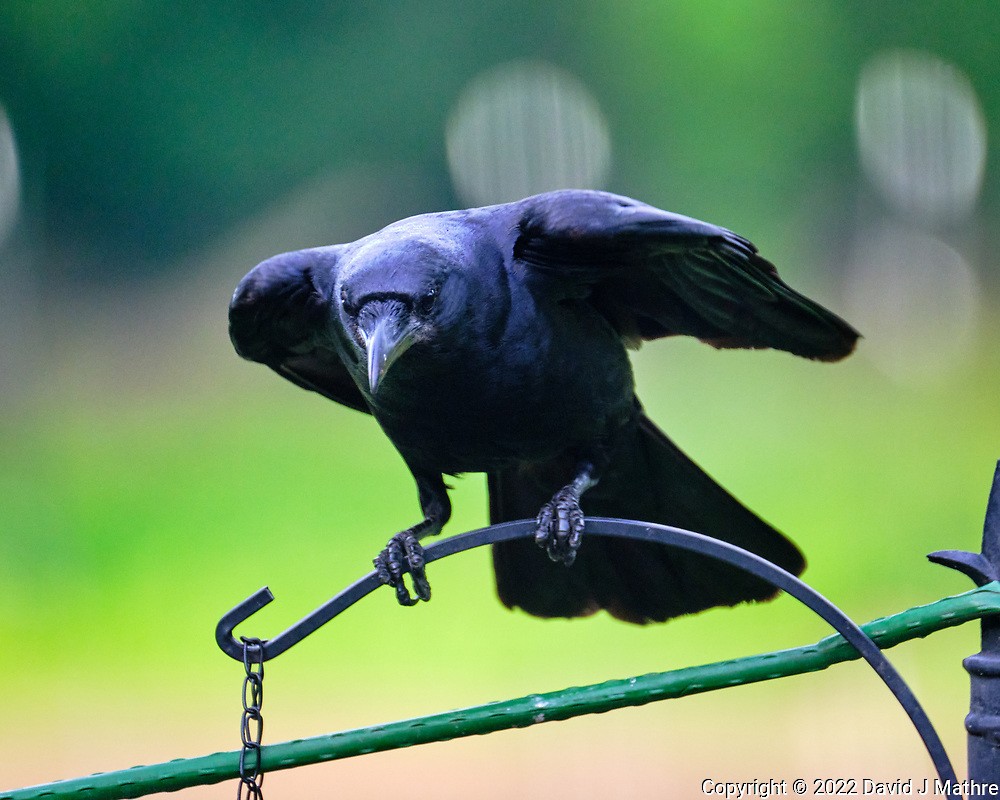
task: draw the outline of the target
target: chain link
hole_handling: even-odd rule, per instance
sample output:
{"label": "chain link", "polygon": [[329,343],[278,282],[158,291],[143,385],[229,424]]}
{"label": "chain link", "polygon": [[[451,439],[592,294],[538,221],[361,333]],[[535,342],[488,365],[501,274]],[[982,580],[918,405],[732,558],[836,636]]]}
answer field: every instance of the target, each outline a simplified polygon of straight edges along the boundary
{"label": "chain link", "polygon": [[243,644],[243,659],[245,670],[242,695],[243,709],[241,720],[241,733],[242,749],[240,754],[239,767],[240,776],[236,800],[263,800],[262,786],[263,782],[263,773],[261,765],[261,746],[263,727],[263,719],[261,713],[263,693],[264,659],[263,641],[257,638],[240,637]]}

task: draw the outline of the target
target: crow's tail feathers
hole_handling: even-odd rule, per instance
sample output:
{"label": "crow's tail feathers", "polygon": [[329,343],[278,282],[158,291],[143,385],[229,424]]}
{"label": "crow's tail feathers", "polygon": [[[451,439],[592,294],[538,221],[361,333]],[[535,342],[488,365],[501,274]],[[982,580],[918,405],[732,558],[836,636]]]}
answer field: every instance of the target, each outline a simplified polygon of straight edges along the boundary
{"label": "crow's tail feathers", "polygon": [[[614,617],[633,623],[657,622],[713,607],[770,599],[777,593],[771,585],[716,560],[659,544],[586,535],[572,567],[553,562],[530,539],[494,544],[493,553],[499,597],[504,604],[541,617],[577,617],[605,609]],[[582,497],[581,505],[587,515],[636,519],[689,529],[743,547],[798,575],[806,567],[803,557],[794,544],[742,505],[686,456],[643,414],[630,441],[620,448],[599,483]],[[534,472],[510,471],[489,475],[491,523],[534,517],[556,488],[539,480]]]}

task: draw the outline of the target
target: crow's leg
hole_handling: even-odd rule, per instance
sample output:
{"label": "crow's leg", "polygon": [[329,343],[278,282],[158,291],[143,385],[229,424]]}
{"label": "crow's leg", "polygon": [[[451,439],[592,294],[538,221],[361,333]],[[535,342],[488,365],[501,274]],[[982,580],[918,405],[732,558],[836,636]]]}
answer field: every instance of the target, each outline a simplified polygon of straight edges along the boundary
{"label": "crow's leg", "polygon": [[585,461],[578,465],[574,479],[555,494],[551,500],[542,507],[538,515],[535,537],[536,544],[546,550],[550,559],[570,566],[574,561],[581,542],[584,529],[584,516],[580,504],[580,495],[598,482],[597,469],[593,462]]}
{"label": "crow's leg", "polygon": [[[429,601],[431,592],[425,569],[424,551],[418,540],[424,537],[438,534],[450,516],[451,508],[446,488],[441,475],[415,474],[421,508],[425,518],[415,525],[393,536],[373,562],[380,580],[395,589],[398,602],[405,606],[415,605],[419,600]],[[403,580],[403,574],[410,572],[415,598],[411,595]]]}

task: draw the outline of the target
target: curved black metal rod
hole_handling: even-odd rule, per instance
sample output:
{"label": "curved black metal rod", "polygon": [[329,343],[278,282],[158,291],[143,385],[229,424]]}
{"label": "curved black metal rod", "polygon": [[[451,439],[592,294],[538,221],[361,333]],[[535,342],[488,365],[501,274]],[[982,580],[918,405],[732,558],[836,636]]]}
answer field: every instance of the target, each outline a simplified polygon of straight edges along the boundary
{"label": "curved black metal rod", "polygon": [[[903,707],[917,730],[942,782],[950,782],[949,798],[961,799],[956,775],[941,741],[921,705],[908,686],[875,643],[843,612],[806,583],[761,557],[728,543],[700,534],[664,525],[609,518],[587,517],[584,537],[607,536],[655,542],[714,558],[751,574],[790,594],[830,624],[876,672]],[[374,571],[347,588],[297,623],[263,644],[265,661],[281,654],[381,585]],[[534,520],[522,520],[490,526],[442,540],[425,549],[427,563],[483,545],[533,536],[537,525]],[[216,629],[216,641],[226,654],[239,661],[243,660],[243,645],[233,637],[233,629],[275,598],[265,586],[223,616]]]}

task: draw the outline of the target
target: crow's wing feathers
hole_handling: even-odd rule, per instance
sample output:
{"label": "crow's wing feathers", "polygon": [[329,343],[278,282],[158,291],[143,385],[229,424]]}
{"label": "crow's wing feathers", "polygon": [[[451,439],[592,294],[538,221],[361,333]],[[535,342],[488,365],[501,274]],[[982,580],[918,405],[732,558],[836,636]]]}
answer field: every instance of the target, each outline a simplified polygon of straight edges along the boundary
{"label": "crow's wing feathers", "polygon": [[289,354],[279,361],[269,365],[279,374],[302,388],[316,392],[338,403],[359,411],[371,413],[360,391],[337,355],[324,348],[315,348],[302,354]]}
{"label": "crow's wing feathers", "polygon": [[570,190],[531,197],[515,205],[517,218],[513,257],[528,267],[541,289],[570,297],[585,297],[628,340],[647,340],[673,335],[692,335],[717,347],[776,348],[809,358],[834,361],[851,353],[858,335],[846,322],[789,287],[751,242],[729,230],[608,193]]}
{"label": "crow's wing feathers", "polygon": [[281,254],[260,264],[243,279],[236,290],[229,309],[230,336],[238,353],[246,358],[266,364],[279,374],[298,386],[313,391],[350,408],[371,413],[361,393],[338,354],[331,349],[326,333],[330,324],[329,295],[336,275],[338,247],[334,246]]}

